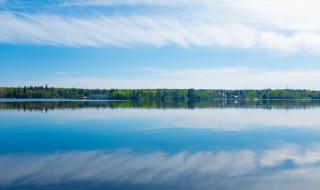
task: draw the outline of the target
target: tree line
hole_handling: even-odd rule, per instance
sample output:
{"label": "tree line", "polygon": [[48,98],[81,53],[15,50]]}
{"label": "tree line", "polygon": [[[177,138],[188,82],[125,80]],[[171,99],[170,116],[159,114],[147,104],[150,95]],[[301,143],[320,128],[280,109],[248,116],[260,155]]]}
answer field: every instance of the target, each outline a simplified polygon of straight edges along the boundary
{"label": "tree line", "polygon": [[193,100],[226,99],[304,99],[320,99],[320,91],[305,90],[295,89],[297,90],[289,89],[275,89],[253,90],[220,90],[198,89],[90,89],[68,88],[56,88],[50,87],[46,86],[0,87],[0,98],[6,98],[25,99],[29,98],[54,99],[93,99],[124,100],[149,101],[176,101],[180,100],[184,101]]}

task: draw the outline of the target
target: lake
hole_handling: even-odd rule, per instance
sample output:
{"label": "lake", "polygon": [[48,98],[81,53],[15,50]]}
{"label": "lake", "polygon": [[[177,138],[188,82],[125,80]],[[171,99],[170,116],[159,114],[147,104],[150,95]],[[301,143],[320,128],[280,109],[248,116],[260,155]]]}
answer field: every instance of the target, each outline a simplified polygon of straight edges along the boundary
{"label": "lake", "polygon": [[247,190],[318,189],[320,181],[320,101],[234,101],[178,102],[85,101],[47,100],[0,100],[0,189],[160,189],[200,189]]}

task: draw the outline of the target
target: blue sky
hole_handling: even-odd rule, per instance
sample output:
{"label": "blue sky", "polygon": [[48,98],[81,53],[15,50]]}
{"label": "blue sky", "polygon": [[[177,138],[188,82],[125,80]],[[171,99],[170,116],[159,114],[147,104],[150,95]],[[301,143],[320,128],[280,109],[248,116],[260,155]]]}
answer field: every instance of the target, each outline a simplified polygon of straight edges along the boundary
{"label": "blue sky", "polygon": [[251,88],[257,89],[268,88],[295,88],[320,89],[318,81],[320,74],[319,58],[320,54],[320,35],[319,12],[320,2],[313,0],[192,0],[50,0],[38,1],[0,0],[0,86],[46,85],[61,87],[105,88],[222,88],[228,89]]}

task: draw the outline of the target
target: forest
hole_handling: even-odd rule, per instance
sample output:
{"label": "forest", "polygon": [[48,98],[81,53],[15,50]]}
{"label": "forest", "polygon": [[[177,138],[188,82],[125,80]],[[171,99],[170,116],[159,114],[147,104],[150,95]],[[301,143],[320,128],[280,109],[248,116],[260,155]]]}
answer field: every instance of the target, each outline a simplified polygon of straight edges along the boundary
{"label": "forest", "polygon": [[148,101],[166,101],[170,100],[173,101],[180,100],[184,101],[191,100],[229,99],[240,99],[245,100],[262,99],[320,99],[320,91],[305,90],[281,89],[246,90],[234,90],[190,89],[90,89],[68,88],[58,88],[50,87],[46,86],[0,87],[0,98],[17,99],[26,99],[30,98],[39,99],[81,99],[112,100],[125,100]]}

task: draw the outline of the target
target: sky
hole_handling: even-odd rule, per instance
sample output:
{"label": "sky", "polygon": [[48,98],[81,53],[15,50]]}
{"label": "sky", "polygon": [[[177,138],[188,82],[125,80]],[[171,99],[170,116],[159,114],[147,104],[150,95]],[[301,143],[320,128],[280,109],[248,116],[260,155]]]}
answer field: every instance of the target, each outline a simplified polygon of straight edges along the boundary
{"label": "sky", "polygon": [[320,54],[320,1],[314,0],[41,0],[0,0],[0,86],[47,85],[57,87],[100,88],[179,88],[230,89],[254,89],[277,88],[308,89],[320,90],[320,66],[318,62]]}

